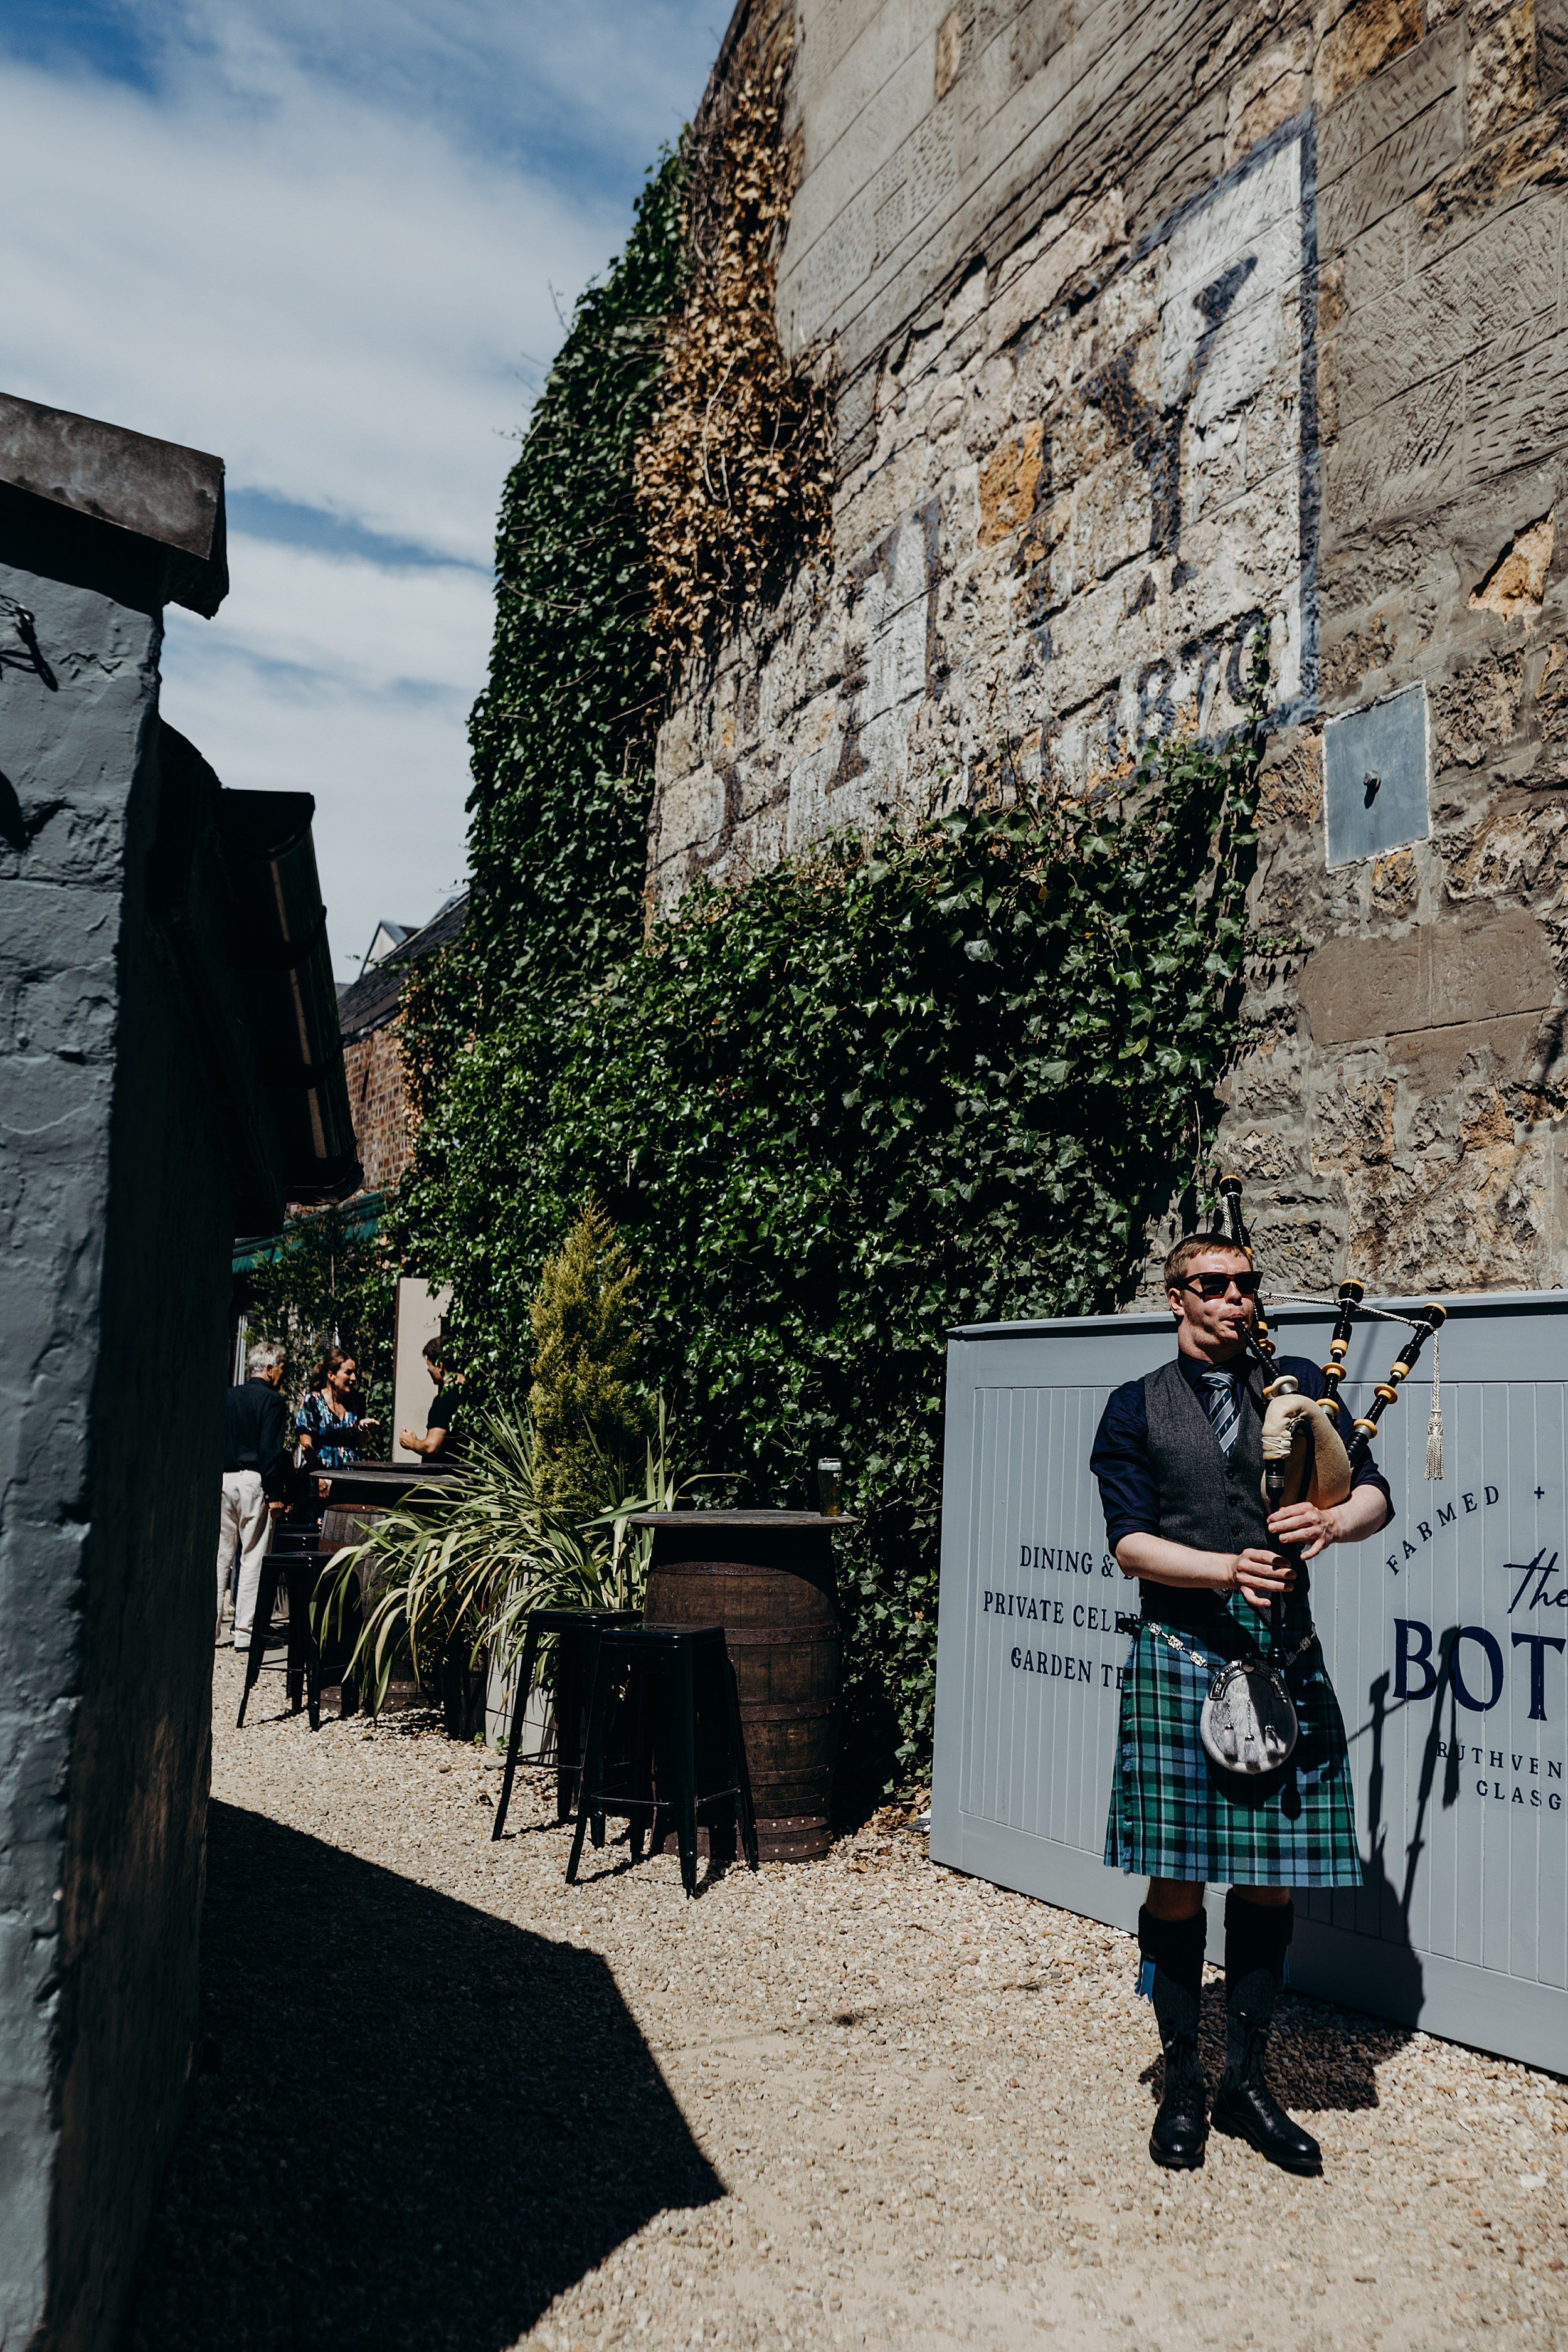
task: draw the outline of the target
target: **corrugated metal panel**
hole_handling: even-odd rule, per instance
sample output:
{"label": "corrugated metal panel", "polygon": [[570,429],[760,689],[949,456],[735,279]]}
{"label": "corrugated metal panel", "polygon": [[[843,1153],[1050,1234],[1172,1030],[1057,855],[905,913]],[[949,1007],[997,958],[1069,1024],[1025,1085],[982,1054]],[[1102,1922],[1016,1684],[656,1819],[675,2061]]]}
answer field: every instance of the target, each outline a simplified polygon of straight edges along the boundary
{"label": "corrugated metal panel", "polygon": [[[1444,1481],[1424,1478],[1430,1382],[1413,1382],[1386,1421],[1377,1450],[1398,1514],[1384,1536],[1330,1552],[1314,1570],[1314,1612],[1350,1736],[1366,1885],[1357,1893],[1300,1895],[1292,1976],[1300,1986],[1502,2053],[1568,2067],[1568,1543],[1563,1539],[1568,1440],[1568,1296],[1457,1301],[1443,1338]],[[1135,1916],[1141,1887],[1100,1864],[1125,1638],[1113,1619],[1137,1599],[1110,1559],[1087,1456],[1110,1387],[1150,1370],[1171,1351],[1165,1318],[1131,1316],[955,1334],[950,1350],[932,1856],[1125,1927]],[[1394,1355],[1395,1333],[1373,1323],[1357,1331],[1347,1389],[1356,1407]],[[1281,1349],[1322,1360],[1330,1318],[1289,1309],[1279,1319]]]}

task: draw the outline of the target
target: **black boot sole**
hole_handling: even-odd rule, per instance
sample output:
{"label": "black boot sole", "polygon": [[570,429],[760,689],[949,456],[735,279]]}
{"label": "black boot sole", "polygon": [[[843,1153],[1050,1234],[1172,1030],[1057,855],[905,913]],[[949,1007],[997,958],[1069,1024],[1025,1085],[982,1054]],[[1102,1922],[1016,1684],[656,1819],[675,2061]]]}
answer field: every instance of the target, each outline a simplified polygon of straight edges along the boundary
{"label": "black boot sole", "polygon": [[1161,2151],[1151,2142],[1149,2153],[1152,2160],[1158,2168],[1175,2170],[1202,2168],[1205,2159],[1205,2148],[1201,2147],[1194,2154],[1187,2156],[1177,2156]]}
{"label": "black boot sole", "polygon": [[1245,2123],[1216,2110],[1210,2114],[1211,2129],[1247,2143],[1279,2168],[1300,2177],[1321,2177],[1322,2169],[1321,2158],[1294,2159],[1276,2152]]}

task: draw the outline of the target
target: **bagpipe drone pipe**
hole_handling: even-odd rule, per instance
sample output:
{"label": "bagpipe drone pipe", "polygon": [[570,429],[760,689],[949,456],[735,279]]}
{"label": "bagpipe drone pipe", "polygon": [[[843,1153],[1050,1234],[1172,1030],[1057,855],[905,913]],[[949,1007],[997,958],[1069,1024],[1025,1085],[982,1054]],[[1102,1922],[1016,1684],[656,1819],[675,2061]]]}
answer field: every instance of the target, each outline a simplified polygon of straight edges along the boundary
{"label": "bagpipe drone pipe", "polygon": [[[1275,1349],[1261,1294],[1255,1297],[1252,1324],[1243,1328],[1248,1352],[1264,1374],[1263,1496],[1270,1517],[1304,1498],[1325,1509],[1348,1497],[1357,1471],[1366,1463],[1380,1418],[1409,1377],[1427,1339],[1433,1339],[1447,1318],[1444,1307],[1429,1300],[1416,1318],[1364,1307],[1364,1285],[1347,1278],[1332,1301],[1291,1293],[1292,1303],[1337,1306],[1337,1317],[1322,1373],[1328,1391],[1321,1402],[1301,1395],[1294,1377],[1275,1372]],[[1346,1409],[1339,1394],[1357,1314],[1405,1325],[1410,1335],[1384,1381],[1374,1384],[1373,1397],[1364,1414],[1352,1419],[1348,1444],[1342,1430]],[[1254,1256],[1243,1213],[1240,1180],[1227,1175],[1218,1184],[1220,1226],[1227,1242]],[[1436,1381],[1428,1435],[1428,1477],[1441,1476],[1442,1433]],[[1279,1640],[1284,1603],[1276,1600],[1270,1611],[1271,1638]],[[1286,1546],[1289,1555],[1299,1558],[1300,1546]]]}
{"label": "bagpipe drone pipe", "polygon": [[[1427,1340],[1434,1338],[1447,1319],[1447,1311],[1438,1302],[1428,1300],[1418,1316],[1412,1317],[1364,1307],[1364,1285],[1352,1278],[1341,1283],[1334,1301],[1306,1294],[1288,1294],[1289,1303],[1337,1307],[1337,1318],[1322,1374],[1328,1388],[1319,1408],[1337,1428],[1342,1419],[1340,1391],[1356,1315],[1403,1325],[1411,1335],[1384,1381],[1374,1384],[1373,1399],[1364,1416],[1352,1420],[1353,1433],[1346,1447],[1352,1475],[1365,1463],[1382,1415],[1413,1370]],[[1266,1404],[1276,1395],[1294,1393],[1294,1381],[1280,1390],[1273,1370],[1275,1345],[1268,1325],[1265,1304],[1259,1288],[1252,1325],[1244,1333],[1249,1354],[1264,1373]],[[1219,1224],[1226,1239],[1252,1257],[1254,1254],[1242,1211],[1242,1189],[1239,1180],[1230,1175],[1219,1181]]]}

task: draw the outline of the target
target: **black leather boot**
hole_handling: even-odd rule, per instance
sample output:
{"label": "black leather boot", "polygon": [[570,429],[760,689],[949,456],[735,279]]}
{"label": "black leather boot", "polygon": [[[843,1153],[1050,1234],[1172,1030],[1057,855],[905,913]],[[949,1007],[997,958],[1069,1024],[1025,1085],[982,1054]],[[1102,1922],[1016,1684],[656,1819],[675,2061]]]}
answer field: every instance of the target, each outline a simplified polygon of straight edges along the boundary
{"label": "black leather boot", "polygon": [[1284,1958],[1293,1930],[1293,1906],[1268,1906],[1247,1902],[1233,1888],[1227,1896],[1226,1916],[1227,2063],[1213,2108],[1214,2128],[1246,2140],[1275,2165],[1293,2173],[1316,2175],[1322,2168],[1320,2145],[1275,2101],[1264,2075],[1263,2058],[1283,1975]]}
{"label": "black leather boot", "polygon": [[1207,2134],[1205,2085],[1199,2053],[1198,2036],[1205,1924],[1202,1912],[1194,1919],[1172,1922],[1157,1918],[1144,1906],[1139,1916],[1139,1942],[1143,1959],[1153,1962],[1153,2003],[1165,2060],[1164,2094],[1151,2133],[1150,2154],[1154,2163],[1168,2168],[1194,2168],[1203,2163]]}

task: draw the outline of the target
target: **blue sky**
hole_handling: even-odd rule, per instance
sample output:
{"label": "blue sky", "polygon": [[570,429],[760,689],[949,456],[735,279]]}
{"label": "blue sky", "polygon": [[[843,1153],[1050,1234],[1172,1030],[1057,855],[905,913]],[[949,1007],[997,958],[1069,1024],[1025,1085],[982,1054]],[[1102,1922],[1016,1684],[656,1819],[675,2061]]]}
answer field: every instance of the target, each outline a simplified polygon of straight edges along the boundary
{"label": "blue sky", "polygon": [[0,389],[217,452],[227,463],[232,593],[215,621],[172,612],[163,660],[163,707],[229,783],[314,791],[317,842],[339,975],[353,973],[378,917],[423,921],[462,878],[467,712],[487,666],[494,510],[518,435],[578,291],[621,245],[644,171],[691,111],[724,29],[729,0],[5,0],[0,17],[0,200],[11,223],[0,333]]}

